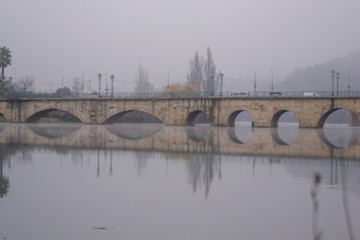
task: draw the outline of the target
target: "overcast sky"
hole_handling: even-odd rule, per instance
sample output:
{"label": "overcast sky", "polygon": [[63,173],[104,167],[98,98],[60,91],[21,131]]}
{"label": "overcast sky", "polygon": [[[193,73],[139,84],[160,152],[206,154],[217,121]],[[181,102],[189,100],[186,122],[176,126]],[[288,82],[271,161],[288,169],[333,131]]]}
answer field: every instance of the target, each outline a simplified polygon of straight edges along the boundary
{"label": "overcast sky", "polygon": [[275,82],[281,80],[295,68],[307,66],[325,62],[333,58],[346,56],[351,53],[360,50],[360,0],[159,0],[2,0],[0,6],[0,45],[10,48],[13,56],[12,67],[6,68],[6,75],[22,77],[28,74],[34,76],[36,91],[55,91],[61,84],[63,75],[65,84],[70,87],[74,77],[92,79],[92,89],[97,90],[98,86],[97,73],[103,73],[102,89],[105,87],[106,74],[110,88],[110,74],[115,74],[115,91],[132,91],[139,65],[143,66],[157,89],[166,86],[169,71],[170,82],[185,82],[189,61],[197,49],[201,55],[206,55],[206,48],[210,46],[217,66],[224,74],[225,90],[243,89],[251,86],[255,68],[259,68],[257,75],[260,87],[270,85],[271,76],[269,70],[273,70]]}

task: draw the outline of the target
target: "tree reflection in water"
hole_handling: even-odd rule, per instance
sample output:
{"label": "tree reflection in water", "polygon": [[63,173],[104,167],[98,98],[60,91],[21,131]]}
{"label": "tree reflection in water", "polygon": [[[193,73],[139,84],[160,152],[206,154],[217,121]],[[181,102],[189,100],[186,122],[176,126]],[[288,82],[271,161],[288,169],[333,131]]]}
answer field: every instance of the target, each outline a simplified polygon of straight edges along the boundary
{"label": "tree reflection in water", "polygon": [[189,160],[185,163],[187,163],[187,167],[189,174],[189,180],[193,187],[193,191],[195,192],[204,185],[205,187],[205,198],[207,198],[209,194],[211,184],[216,176],[217,176],[220,181],[222,176],[221,171],[221,156],[217,155],[209,154],[211,155],[190,155]]}

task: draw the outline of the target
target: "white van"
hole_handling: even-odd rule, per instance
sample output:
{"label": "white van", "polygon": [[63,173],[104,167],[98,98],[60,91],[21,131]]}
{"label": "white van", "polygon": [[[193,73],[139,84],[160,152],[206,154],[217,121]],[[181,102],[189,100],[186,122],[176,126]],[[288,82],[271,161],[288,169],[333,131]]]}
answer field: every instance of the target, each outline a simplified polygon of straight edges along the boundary
{"label": "white van", "polygon": [[230,96],[235,97],[239,97],[250,96],[250,92],[246,91],[242,91],[240,92],[232,92],[230,95]]}
{"label": "white van", "polygon": [[320,95],[318,93],[314,92],[305,92],[304,91],[303,96],[312,97],[319,97]]}

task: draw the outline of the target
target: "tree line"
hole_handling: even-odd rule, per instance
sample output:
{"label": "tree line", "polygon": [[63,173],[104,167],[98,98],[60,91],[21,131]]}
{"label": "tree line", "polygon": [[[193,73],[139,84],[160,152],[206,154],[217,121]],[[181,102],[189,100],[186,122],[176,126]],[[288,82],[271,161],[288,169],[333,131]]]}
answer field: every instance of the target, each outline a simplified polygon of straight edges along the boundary
{"label": "tree line", "polygon": [[[158,92],[161,94],[167,93],[171,96],[178,94],[187,94],[193,96],[201,94],[207,96],[214,96],[222,87],[220,82],[222,75],[217,69],[210,47],[208,47],[207,50],[206,57],[199,55],[198,51],[195,51],[194,57],[190,59],[189,66],[186,77],[188,81],[187,83],[173,83],[165,87]],[[10,49],[4,46],[0,48],[0,65],[1,69],[0,84],[0,97],[14,98],[21,97],[68,97],[73,96],[77,97],[83,88],[82,84],[79,78],[75,78],[73,85],[73,93],[69,87],[58,88],[54,93],[36,93],[34,86],[35,79],[29,75],[17,80],[10,77],[5,77],[5,68],[11,66],[12,56]],[[148,72],[140,65],[135,78],[135,84],[134,93],[154,93],[155,89],[154,84],[150,82]]]}
{"label": "tree line", "polygon": [[[221,83],[222,85],[221,79],[222,75],[221,71],[218,71],[210,47],[208,47],[206,57],[199,55],[198,51],[195,51],[194,57],[189,60],[189,66],[186,77],[188,81],[187,83],[172,83],[160,90],[160,93],[179,94],[187,94],[192,96],[202,94],[206,96],[214,96],[222,88]],[[154,92],[154,86],[149,80],[148,74],[144,68],[140,64],[137,76],[136,74],[134,93]]]}

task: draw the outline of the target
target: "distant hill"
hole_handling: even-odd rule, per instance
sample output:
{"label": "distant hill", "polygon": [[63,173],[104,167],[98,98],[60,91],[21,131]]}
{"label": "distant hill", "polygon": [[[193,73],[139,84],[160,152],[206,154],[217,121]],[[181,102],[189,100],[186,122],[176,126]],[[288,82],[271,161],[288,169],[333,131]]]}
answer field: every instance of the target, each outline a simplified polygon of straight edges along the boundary
{"label": "distant hill", "polygon": [[[309,66],[304,68],[297,68],[281,82],[276,87],[277,90],[284,91],[332,91],[332,84],[331,71],[334,70],[340,73],[339,84],[339,91],[348,91],[349,75],[350,77],[350,90],[360,90],[360,50],[359,52],[353,53],[348,56],[334,59],[322,64],[317,64],[313,66]],[[335,77],[334,87],[336,93],[336,79]]]}

